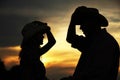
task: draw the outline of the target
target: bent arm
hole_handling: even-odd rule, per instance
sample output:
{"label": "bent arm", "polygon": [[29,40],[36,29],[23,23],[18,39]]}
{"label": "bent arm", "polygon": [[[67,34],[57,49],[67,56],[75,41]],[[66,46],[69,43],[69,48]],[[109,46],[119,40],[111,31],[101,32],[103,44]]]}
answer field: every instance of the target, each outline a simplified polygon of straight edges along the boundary
{"label": "bent arm", "polygon": [[67,42],[72,43],[74,40],[76,35],[76,31],[75,24],[74,25],[72,18],[68,29],[67,35],[67,39],[66,37]]}
{"label": "bent arm", "polygon": [[47,30],[46,32],[48,40],[48,43],[41,48],[41,51],[43,54],[49,50],[56,42],[55,38],[54,37],[50,30]]}
{"label": "bent arm", "polygon": [[78,22],[76,12],[74,12],[71,17],[71,20],[69,26],[66,40],[68,40],[66,41],[72,44],[75,40],[76,36],[76,27],[75,26],[77,23]]}

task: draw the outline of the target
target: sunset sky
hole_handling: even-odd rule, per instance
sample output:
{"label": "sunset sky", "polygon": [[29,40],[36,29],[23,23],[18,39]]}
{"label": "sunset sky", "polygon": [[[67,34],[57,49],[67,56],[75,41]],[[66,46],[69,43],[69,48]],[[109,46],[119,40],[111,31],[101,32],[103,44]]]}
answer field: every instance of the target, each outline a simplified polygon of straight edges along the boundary
{"label": "sunset sky", "polygon": [[[74,70],[81,53],[77,50],[73,48],[71,48],[71,45],[66,42],[67,29],[68,29],[69,24],[71,16],[71,15],[75,9],[79,6],[83,6],[94,7],[100,10],[98,11],[105,16],[108,20],[109,21],[109,25],[107,29],[110,34],[114,36],[114,37],[118,42],[120,45],[120,1],[118,0],[0,0],[0,47],[0,57],[4,62],[6,66],[6,68],[10,68],[12,66],[16,64],[19,64],[19,60],[18,57],[20,49],[20,46],[22,39],[21,31],[24,25],[34,20],[37,20],[48,23],[48,24],[51,28],[51,30],[56,40],[56,44],[45,54],[42,57],[41,55],[41,59],[45,65],[47,71],[47,75],[49,79],[54,80],[58,80],[63,77],[66,77],[73,74]],[[79,34],[82,34],[82,32],[79,32]],[[45,43],[47,42],[45,38]]]}

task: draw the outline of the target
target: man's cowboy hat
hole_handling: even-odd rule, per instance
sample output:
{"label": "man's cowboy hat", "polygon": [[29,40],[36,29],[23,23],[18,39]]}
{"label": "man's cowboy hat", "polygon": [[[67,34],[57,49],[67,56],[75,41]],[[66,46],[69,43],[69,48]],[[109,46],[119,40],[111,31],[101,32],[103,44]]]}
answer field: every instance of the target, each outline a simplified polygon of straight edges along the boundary
{"label": "man's cowboy hat", "polygon": [[88,8],[84,6],[81,6],[77,8],[76,9],[73,14],[73,17],[77,17],[74,19],[76,19],[75,22],[76,20],[79,24],[83,24],[87,22],[87,21],[92,22],[94,22],[98,25],[103,27],[107,27],[108,25],[108,21],[104,16],[99,13],[98,9],[94,8]]}

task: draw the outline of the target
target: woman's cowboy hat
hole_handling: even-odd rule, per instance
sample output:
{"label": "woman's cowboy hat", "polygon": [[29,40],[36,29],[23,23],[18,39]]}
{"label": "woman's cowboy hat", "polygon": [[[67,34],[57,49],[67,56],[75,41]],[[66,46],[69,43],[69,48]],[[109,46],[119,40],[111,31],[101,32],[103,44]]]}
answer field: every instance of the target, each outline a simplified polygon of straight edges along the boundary
{"label": "woman's cowboy hat", "polygon": [[47,23],[45,23],[38,21],[34,21],[32,22],[27,24],[23,27],[22,31],[22,35],[25,40],[28,40],[29,39],[37,33],[39,32],[39,33],[43,34],[44,32],[43,31],[48,28]]}
{"label": "woman's cowboy hat", "polygon": [[72,16],[75,17],[76,20],[75,21],[80,24],[83,24],[89,21],[89,22],[93,22],[100,26],[105,27],[109,26],[108,25],[108,21],[103,15],[99,14],[99,13],[98,9],[94,8],[88,8],[84,6],[81,6],[77,8],[76,9],[73,14]]}

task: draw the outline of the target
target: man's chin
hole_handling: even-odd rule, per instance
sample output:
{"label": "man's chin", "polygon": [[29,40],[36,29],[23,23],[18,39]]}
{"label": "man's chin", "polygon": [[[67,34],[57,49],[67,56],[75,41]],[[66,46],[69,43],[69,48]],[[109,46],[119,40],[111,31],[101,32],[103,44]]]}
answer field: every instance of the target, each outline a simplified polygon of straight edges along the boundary
{"label": "man's chin", "polygon": [[43,42],[41,42],[40,45],[43,45]]}

